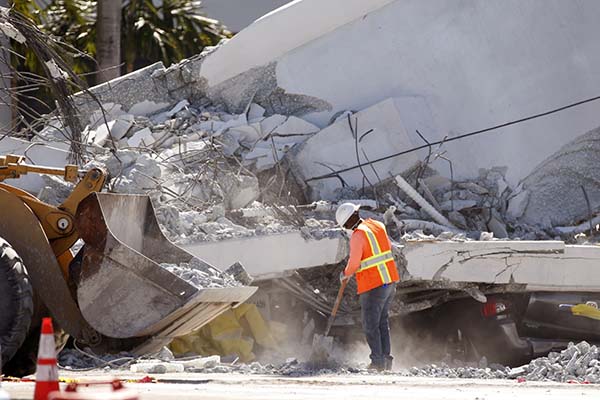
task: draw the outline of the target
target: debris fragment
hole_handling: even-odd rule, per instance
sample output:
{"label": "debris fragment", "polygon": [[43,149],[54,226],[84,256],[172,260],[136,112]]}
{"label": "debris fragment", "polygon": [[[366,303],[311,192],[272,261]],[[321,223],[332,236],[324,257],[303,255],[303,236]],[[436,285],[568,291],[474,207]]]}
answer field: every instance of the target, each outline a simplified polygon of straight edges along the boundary
{"label": "debris fragment", "polygon": [[14,27],[11,23],[7,22],[0,22],[0,29],[4,35],[16,41],[21,44],[25,43],[26,39],[21,32]]}
{"label": "debris fragment", "polygon": [[452,224],[447,218],[442,215],[432,206],[407,182],[399,174],[395,179],[396,184],[410,197],[416,202],[438,223],[445,226],[451,228],[455,228]]}
{"label": "debris fragment", "polygon": [[211,288],[218,288],[239,286],[241,284],[231,276],[212,267],[204,263],[195,257],[189,263],[173,264],[164,263],[159,265],[163,268],[176,275],[192,285],[200,289]]}
{"label": "debris fragment", "polygon": [[45,62],[46,67],[47,67],[51,77],[55,79],[68,79],[68,74],[60,68],[54,59],[52,59]]}

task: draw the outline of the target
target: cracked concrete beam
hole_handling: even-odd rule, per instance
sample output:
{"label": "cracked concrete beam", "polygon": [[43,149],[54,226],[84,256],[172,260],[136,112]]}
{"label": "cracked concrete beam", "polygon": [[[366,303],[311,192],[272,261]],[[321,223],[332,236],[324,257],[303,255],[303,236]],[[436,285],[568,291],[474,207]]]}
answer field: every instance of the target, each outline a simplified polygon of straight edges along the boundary
{"label": "cracked concrete beam", "polygon": [[301,116],[312,113],[332,110],[332,106],[325,101],[312,96],[295,93],[289,93],[278,85],[276,70],[278,62],[272,62],[264,66],[255,67],[243,72],[216,85],[203,88],[209,98],[214,102],[225,104],[230,113],[241,113],[253,102],[265,108],[265,115],[269,116],[277,114],[286,115]]}
{"label": "cracked concrete beam", "polygon": [[[161,99],[164,88],[152,78],[152,75],[158,71],[164,71],[165,69],[161,61],[105,83],[93,87],[88,90],[103,104],[110,103],[116,103],[121,104],[124,110],[128,110],[135,104],[148,99]],[[87,118],[87,113],[98,109],[100,105],[86,92],[79,92],[73,96],[74,104],[81,109],[82,118]],[[85,120],[83,122],[86,126],[89,121]]]}
{"label": "cracked concrete beam", "polygon": [[600,291],[600,272],[597,267],[600,260],[600,248],[588,246],[570,246],[558,241],[502,241],[474,242],[437,242],[424,244],[416,242],[408,242],[404,251],[408,262],[407,269],[414,281],[422,280],[495,284],[525,284],[528,290],[554,290],[558,291],[587,290]]}
{"label": "cracked concrete beam", "polygon": [[158,62],[102,84],[92,87],[86,92],[79,92],[73,96],[74,103],[80,110],[83,125],[88,124],[88,114],[99,108],[98,100],[101,104],[113,103],[121,105],[123,110],[129,110],[135,105],[149,100],[159,103],[166,103],[174,104],[184,99],[188,99],[193,102],[206,94],[206,81],[194,75],[194,71],[200,68],[202,61],[202,54],[184,60],[165,69],[163,62]]}
{"label": "cracked concrete beam", "polygon": [[182,246],[188,251],[199,258],[219,267],[227,266],[239,261],[254,279],[262,279],[281,278],[293,273],[296,269],[338,264],[345,259],[348,253],[347,241],[341,237],[324,238],[319,240],[306,239],[298,232],[291,233],[256,236],[240,239],[223,240],[218,242],[199,243]]}

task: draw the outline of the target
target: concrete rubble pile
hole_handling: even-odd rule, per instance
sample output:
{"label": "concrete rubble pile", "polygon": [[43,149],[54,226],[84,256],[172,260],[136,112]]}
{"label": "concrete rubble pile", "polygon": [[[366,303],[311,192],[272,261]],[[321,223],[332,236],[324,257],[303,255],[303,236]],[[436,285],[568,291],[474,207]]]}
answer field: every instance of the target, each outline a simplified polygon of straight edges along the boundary
{"label": "concrete rubble pile", "polygon": [[[368,215],[384,221],[395,240],[439,240],[520,239],[524,240],[561,239],[574,242],[574,235],[583,233],[579,226],[554,228],[553,223],[580,222],[582,215],[572,213],[554,222],[540,217],[536,188],[547,180],[530,177],[517,187],[510,185],[505,166],[480,169],[478,177],[458,180],[447,178],[433,161],[440,154],[430,152],[421,160],[415,153],[320,180],[318,175],[412,147],[413,143],[396,131],[404,128],[410,111],[423,106],[418,99],[389,98],[362,110],[341,112],[324,127],[309,122],[302,112],[273,108],[269,98],[250,98],[244,106],[233,106],[214,93],[206,91],[197,75],[207,57],[220,51],[227,45],[209,49],[191,60],[184,60],[166,69],[159,63],[91,89],[101,102],[102,108],[83,94],[74,97],[82,112],[83,136],[87,146],[88,167],[98,165],[107,169],[110,175],[109,190],[122,193],[145,193],[151,196],[161,224],[171,241],[184,244],[301,230],[310,237],[318,238],[332,229],[335,204],[348,199],[361,200],[371,205]],[[53,118],[34,140],[56,149],[68,149],[60,119]],[[57,202],[68,193],[67,186],[55,178],[45,178],[39,197],[50,202]],[[269,206],[298,206],[325,199],[331,205],[326,213],[314,213],[316,207],[304,210]],[[580,148],[584,138],[562,150],[570,154]],[[246,90],[244,82],[233,83],[230,89]],[[260,88],[269,82],[257,80],[253,83]],[[554,168],[550,159],[544,164],[546,169]]]}
{"label": "concrete rubble pile", "polygon": [[[394,133],[403,123],[405,114],[415,105],[402,99],[390,98],[358,112],[342,112],[326,126],[322,128],[302,118],[302,113],[280,114],[251,100],[241,110],[202,90],[197,79],[187,76],[202,67],[202,59],[219,47],[165,69],[160,65],[154,65],[115,80],[108,91],[103,85],[91,90],[101,99],[102,109],[79,94],[76,99],[85,116],[82,120],[89,164],[103,166],[110,174],[109,190],[122,193],[147,193],[152,197],[160,222],[171,239],[181,244],[293,231],[304,226],[306,231],[320,232],[332,228],[333,209],[305,223],[313,214],[296,216],[267,209],[267,205],[297,205],[325,199],[334,204],[349,199],[361,199],[375,203],[372,216],[385,221],[396,240],[409,233],[404,239],[429,239],[410,232],[424,232],[446,240],[480,239],[482,231],[493,233],[493,238],[535,239],[572,238],[572,232],[525,222],[517,218],[533,207],[522,192],[531,192],[532,182],[518,188],[511,187],[506,178],[506,168],[498,167],[480,170],[477,178],[453,180],[439,173],[432,166],[433,154],[420,159],[414,154],[397,161],[391,159],[389,167],[379,164],[347,172],[344,176],[314,180],[317,174],[356,164],[356,136],[360,136],[361,151],[371,159],[413,146]],[[65,151],[68,145],[59,119],[53,118],[34,140]],[[43,200],[58,201],[62,183],[57,179],[46,178],[40,194]],[[149,89],[148,80],[155,84]],[[382,173],[389,169],[389,177]]]}
{"label": "concrete rubble pile", "polygon": [[444,362],[437,364],[432,364],[421,367],[413,367],[408,370],[408,374],[412,376],[416,376],[442,378],[484,379],[505,379],[509,377],[510,367],[506,367],[499,365],[486,366],[485,358],[479,363],[471,363],[463,365],[458,365],[450,366]]}
{"label": "concrete rubble pile", "polygon": [[194,258],[189,263],[173,264],[165,263],[159,264],[161,267],[176,275],[199,289],[208,288],[218,288],[239,286],[242,284],[226,272],[222,272]]}
{"label": "concrete rubble pile", "polygon": [[514,378],[520,377],[530,381],[542,381],[575,382],[600,383],[600,350],[595,346],[584,341],[577,344],[569,343],[568,348],[559,352],[550,352],[547,357],[543,357],[533,360],[527,365],[512,369],[509,374],[509,377]]}
{"label": "concrete rubble pile", "polygon": [[438,364],[432,364],[420,367],[413,367],[408,370],[410,375],[444,378],[508,379],[516,379],[520,381],[544,381],[582,383],[600,383],[600,350],[595,346],[584,341],[577,344],[569,343],[568,347],[560,352],[551,352],[545,357],[540,357],[523,366],[512,368],[496,364],[488,364],[484,357],[479,363],[442,362]]}
{"label": "concrete rubble pile", "polygon": [[[170,239],[181,244],[286,232],[302,227],[318,236],[334,227],[333,217],[334,205],[323,212],[313,212],[319,207],[313,207],[299,216],[265,206],[264,201],[295,205],[304,203],[307,196],[297,186],[293,176],[283,182],[277,182],[279,171],[293,155],[291,149],[319,131],[317,127],[296,117],[275,116],[265,117],[259,112],[249,119],[247,115],[231,115],[211,107],[198,109],[183,100],[172,109],[147,116],[147,110],[137,111],[137,115],[124,113],[119,106],[108,104],[110,126],[114,141],[97,121],[88,125],[91,161],[86,167],[101,166],[110,173],[109,190],[121,193],[145,193],[152,197],[159,220]],[[396,240],[400,240],[405,233],[424,231],[444,239],[478,239],[482,232],[493,232],[495,238],[547,239],[551,237],[545,232],[527,225],[511,225],[510,234],[507,229],[506,198],[510,192],[500,170],[483,171],[479,180],[454,183],[418,163],[405,179],[416,182],[414,186],[431,200],[440,213],[446,214],[450,226],[440,224],[390,181],[362,190],[347,188],[338,192],[331,202],[337,203],[351,198],[373,203],[371,216],[386,222]],[[42,200],[56,203],[69,193],[68,185],[55,178],[44,178],[45,184],[40,193]],[[66,143],[55,142],[61,135],[56,130],[47,129],[38,136],[53,147],[66,147]],[[285,198],[272,196],[274,184],[279,192],[287,192]],[[417,234],[403,239],[431,239]],[[134,139],[140,135],[148,135],[145,141]]]}
{"label": "concrete rubble pile", "polygon": [[[279,115],[264,117],[260,106],[252,105],[247,114],[231,115],[211,107],[197,109],[184,100],[171,109],[148,115],[149,109],[132,108],[135,114],[124,113],[119,106],[108,105],[106,109],[108,124],[99,124],[96,113],[91,118],[87,128],[91,162],[84,167],[101,166],[110,173],[109,190],[121,193],[142,193],[151,195],[160,222],[169,238],[180,244],[290,231],[299,228],[293,221],[282,221],[286,211],[273,214],[257,201],[258,197],[268,198],[275,174],[260,182],[258,178],[263,171],[273,168],[291,147],[318,130],[315,126],[298,118]],[[45,178],[45,185],[40,194],[43,200],[56,203],[69,193],[68,186],[57,179]],[[56,148],[67,144],[55,141],[62,136],[58,131],[50,128],[40,133],[45,142]],[[329,221],[321,222],[313,219],[306,226],[307,231],[333,227]],[[241,210],[239,219],[246,221],[246,226],[233,222],[230,211]],[[276,181],[277,190],[281,190],[281,183]],[[297,203],[297,199],[291,199],[289,203]]]}
{"label": "concrete rubble pile", "polygon": [[[60,352],[59,363],[65,369],[87,369],[94,368],[125,369],[136,372],[159,374],[177,372],[226,373],[295,376],[301,376],[319,374],[364,374],[381,373],[374,370],[368,370],[365,363],[348,362],[340,363],[332,360],[326,363],[301,362],[294,358],[289,358],[277,363],[237,363],[236,360],[228,361],[219,356],[175,358],[171,352],[165,348],[153,358],[138,359],[126,353],[99,357],[81,356],[77,350],[67,349]],[[597,347],[586,342],[581,342],[577,344],[570,343],[567,349],[560,352],[550,352],[548,356],[535,359],[528,364],[515,368],[494,364],[489,364],[484,356],[478,363],[474,362],[466,363],[457,360],[407,368],[401,368],[384,373],[407,376],[460,379],[512,379],[520,381],[544,381],[582,383],[600,383],[600,351]]]}
{"label": "concrete rubble pile", "polygon": [[[121,370],[139,373],[157,374],[187,372],[192,373],[229,373],[288,376],[302,376],[318,374],[368,374],[379,373],[374,370],[367,370],[366,364],[350,363],[341,364],[335,361],[315,363],[311,362],[301,362],[297,359],[292,357],[278,362],[266,363],[255,362],[243,363],[218,356],[176,358],[166,347],[160,353],[151,356],[140,358],[128,353],[100,356],[81,352],[75,349],[65,349],[59,354],[58,361],[61,368],[67,370],[82,370],[103,369],[107,371]],[[406,371],[399,371],[395,374],[406,374]]]}

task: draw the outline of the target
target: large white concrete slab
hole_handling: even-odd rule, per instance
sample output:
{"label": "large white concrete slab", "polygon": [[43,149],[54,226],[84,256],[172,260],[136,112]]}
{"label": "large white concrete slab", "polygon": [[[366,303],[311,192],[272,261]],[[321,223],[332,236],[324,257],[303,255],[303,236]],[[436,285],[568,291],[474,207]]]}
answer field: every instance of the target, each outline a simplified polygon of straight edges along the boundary
{"label": "large white concrete slab", "polygon": [[394,0],[295,0],[272,12],[265,15],[243,30],[218,51],[206,58],[202,65],[202,76],[207,79],[210,85],[216,85],[226,80],[255,67],[266,65],[294,49],[320,37],[377,9]]}
{"label": "large white concrete slab", "polygon": [[473,241],[471,242],[409,242],[404,250],[408,263],[407,269],[413,280],[468,282],[499,284],[513,283],[526,285],[528,291],[544,290],[561,291],[600,291],[600,285],[600,246],[582,246],[566,245],[560,241]]}
{"label": "large white concrete slab", "polygon": [[[304,117],[324,128],[336,113],[346,110],[362,110],[387,98],[405,96],[421,96],[429,107],[435,122],[442,130],[421,132],[432,142],[534,114],[598,95],[600,54],[599,27],[596,16],[600,14],[600,2],[585,0],[513,0],[493,1],[433,0],[359,1],[337,0],[301,0],[289,4],[254,23],[204,61],[201,72],[211,87],[243,72],[275,62],[276,83],[283,91],[322,100],[330,108]],[[444,145],[445,154],[453,163],[455,178],[462,179],[477,176],[479,168],[506,166],[509,183],[515,184],[548,156],[576,137],[600,125],[599,104],[593,103],[493,132]],[[449,176],[447,161],[439,160],[432,165]],[[415,113],[415,120],[424,117]]]}
{"label": "large white concrete slab", "polygon": [[309,182],[312,200],[336,200],[335,190],[342,188],[343,183],[358,189],[374,184],[403,172],[413,166],[419,160],[414,152],[403,157],[387,160],[372,167],[368,165],[361,169],[354,169],[340,174],[341,179],[336,177],[322,180],[308,181],[311,178],[356,165],[358,161],[366,163],[394,152],[400,152],[419,144],[415,131],[419,126],[418,121],[414,121],[406,111],[425,106],[419,98],[406,98],[402,99],[388,99],[353,115],[340,118],[334,123],[306,141],[290,160],[299,178]]}
{"label": "large white concrete slab", "polygon": [[[522,284],[526,291],[600,291],[600,246],[565,245],[563,241],[495,241],[442,242],[428,241],[408,242],[404,250],[407,261],[407,269],[411,281],[499,284]],[[297,269],[336,264],[344,260],[348,253],[347,241],[340,238],[329,238],[318,240],[305,240],[299,232],[184,245],[186,250],[209,263],[223,269],[239,261],[255,279],[268,279],[284,277]]]}
{"label": "large white concrete slab", "polygon": [[235,239],[184,245],[182,247],[197,257],[223,270],[236,262],[240,262],[251,276],[257,279],[266,279],[283,277],[297,269],[340,263],[348,255],[347,242],[341,238],[325,238],[320,240],[306,239],[298,232],[281,234],[257,236],[240,239]]}

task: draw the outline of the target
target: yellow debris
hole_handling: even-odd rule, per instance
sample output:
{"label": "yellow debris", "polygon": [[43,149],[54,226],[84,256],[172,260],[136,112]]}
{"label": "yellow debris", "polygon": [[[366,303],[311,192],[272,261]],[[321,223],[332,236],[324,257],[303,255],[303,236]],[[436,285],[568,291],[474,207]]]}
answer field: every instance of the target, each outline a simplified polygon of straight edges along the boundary
{"label": "yellow debris", "polygon": [[236,316],[241,325],[246,324],[254,339],[259,345],[269,349],[274,349],[277,347],[277,343],[273,337],[269,327],[263,318],[255,304],[244,304],[233,310]]}
{"label": "yellow debris", "polygon": [[273,334],[274,330],[281,334],[285,333],[285,327],[271,324],[271,326],[265,321],[255,304],[243,304],[233,310],[227,311],[199,330],[185,336],[174,339],[169,347],[176,356],[192,353],[205,356],[215,355],[228,356],[233,355],[237,357],[243,362],[249,362],[255,359],[254,348],[255,343],[267,349],[277,349],[277,341],[274,337],[282,337]]}
{"label": "yellow debris", "polygon": [[586,304],[578,304],[571,307],[571,311],[573,315],[580,316],[596,320],[600,320],[600,310],[593,306]]}

